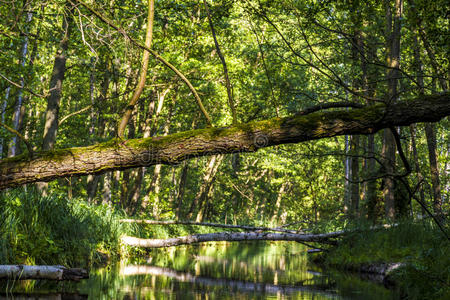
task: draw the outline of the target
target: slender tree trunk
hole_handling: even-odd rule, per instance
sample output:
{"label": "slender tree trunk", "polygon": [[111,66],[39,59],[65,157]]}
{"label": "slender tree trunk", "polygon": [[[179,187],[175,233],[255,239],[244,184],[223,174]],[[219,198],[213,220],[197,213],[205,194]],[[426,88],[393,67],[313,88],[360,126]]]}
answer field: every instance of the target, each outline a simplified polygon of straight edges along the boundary
{"label": "slender tree trunk", "polygon": [[177,197],[177,202],[176,213],[177,219],[180,219],[182,215],[182,209],[184,196],[186,185],[188,174],[189,167],[189,163],[190,162],[187,161],[183,162],[183,169],[182,167],[179,183],[179,187]]}
{"label": "slender tree trunk", "polygon": [[[417,173],[417,177],[419,186],[419,190],[420,200],[424,205],[425,203],[425,195],[423,187],[423,180],[424,178],[421,171],[420,167],[418,154],[416,142],[416,127],[414,124],[410,125],[411,145],[415,171]],[[421,210],[422,216],[426,216],[426,212],[423,207],[421,207],[422,211]]]}
{"label": "slender tree trunk", "polygon": [[[153,192],[154,196],[154,200],[152,212],[154,217],[158,217],[159,213],[159,204],[160,182],[160,177],[162,165],[161,164],[157,164],[154,169],[153,175],[149,190],[147,192],[144,198],[143,205],[142,204],[144,211],[148,207],[149,201],[149,192]],[[163,132],[163,136],[167,136],[169,132],[171,121],[173,115],[173,111],[175,104],[175,100],[169,107],[168,116],[164,125]],[[165,98],[163,96],[160,102],[161,104]],[[161,105],[162,108],[162,103]]]}
{"label": "slender tree trunk", "polygon": [[351,136],[351,147],[350,151],[352,155],[351,170],[351,184],[350,182],[351,188],[351,206],[350,213],[353,218],[357,218],[359,215],[360,190],[359,181],[360,180],[359,175],[359,149],[360,139],[358,135]]}
{"label": "slender tree trunk", "polygon": [[50,96],[48,96],[44,130],[42,149],[45,150],[53,149],[55,142],[58,128],[60,103],[62,95],[62,87],[66,69],[67,52],[70,33],[72,25],[72,17],[70,15],[63,17],[63,26],[64,34],[59,46],[59,48],[55,57],[53,69],[50,81]]}
{"label": "slender tree trunk", "polygon": [[275,208],[271,219],[271,224],[273,225],[277,223],[278,217],[281,213],[281,202],[285,193],[285,191],[288,185],[288,181],[284,181],[281,185],[277,195],[277,199],[275,204]]}
{"label": "slender tree trunk", "polygon": [[351,209],[351,182],[350,184],[351,176],[351,165],[352,161],[350,156],[347,154],[350,154],[350,136],[346,135],[345,136],[345,146],[344,150],[345,154],[344,163],[345,183],[344,188],[344,205],[343,210],[345,214],[349,213]]}
{"label": "slender tree trunk", "polygon": [[[209,158],[207,165],[200,188],[195,197],[193,201],[189,210],[188,217],[189,219],[192,218],[193,214],[196,209],[199,214],[197,215],[197,219],[202,219],[202,213],[199,212],[202,210],[203,203],[209,191],[211,184],[218,169],[218,166],[223,159],[223,155],[214,155]],[[201,221],[196,220],[200,223]]]}
{"label": "slender tree trunk", "polygon": [[[135,106],[138,100],[141,95],[145,85],[148,67],[150,52],[144,50],[142,61],[142,65],[138,82],[138,84],[128,105],[123,115],[119,125],[118,132],[118,136],[122,138],[124,135],[125,129],[132,115]],[[145,45],[147,48],[151,48],[153,30],[154,10],[154,0],[148,0],[148,6],[147,27]]]}
{"label": "slender tree trunk", "polygon": [[[394,11],[394,15],[392,16],[390,1],[385,1],[387,30],[386,34],[387,38],[387,64],[389,68],[387,73],[388,85],[387,101],[388,105],[395,102],[398,97],[398,93],[397,89],[399,73],[400,57],[401,20],[403,4],[403,0],[395,0]],[[384,180],[384,185],[383,194],[385,202],[385,214],[388,219],[395,219],[395,183],[392,175],[395,170],[395,155],[396,151],[395,140],[392,133],[389,129],[385,129],[384,134],[382,153],[384,164],[384,168],[387,175]]]}
{"label": "slender tree trunk", "polygon": [[237,124],[237,119],[235,106],[235,102],[233,96],[233,92],[231,83],[229,77],[227,65],[224,57],[221,51],[216,35],[212,19],[208,5],[206,0],[204,0],[203,2],[206,11],[210,27],[214,41],[216,50],[219,57],[221,61],[223,67],[227,92],[228,98],[228,103],[231,110],[233,121],[233,125]]}
{"label": "slender tree trunk", "polygon": [[[25,84],[25,80],[23,76],[21,76],[20,81],[21,88],[19,89],[16,102],[15,104],[15,108],[13,116],[13,129],[19,132],[22,126],[24,113],[23,100],[23,88]],[[8,150],[8,157],[15,156],[19,154],[19,147],[18,136],[14,135],[9,145]],[[23,46],[21,54],[21,65],[24,69],[26,61],[26,57],[28,53],[28,44],[29,42],[27,33],[25,34]],[[31,22],[33,14],[30,11],[27,15],[27,23]]]}
{"label": "slender tree trunk", "polygon": [[[1,110],[1,123],[5,124],[5,113],[8,102],[9,95],[10,91],[10,87],[8,86],[6,89],[5,94],[5,98],[2,105]],[[4,142],[5,142],[3,132],[6,130],[2,127],[0,130],[1,135],[0,142],[0,159],[3,158],[3,154]]]}
{"label": "slender tree trunk", "polygon": [[428,148],[431,176],[433,196],[433,207],[435,215],[442,215],[442,198],[440,184],[439,175],[439,171],[437,159],[436,135],[434,126],[430,123],[425,123],[425,130]]}

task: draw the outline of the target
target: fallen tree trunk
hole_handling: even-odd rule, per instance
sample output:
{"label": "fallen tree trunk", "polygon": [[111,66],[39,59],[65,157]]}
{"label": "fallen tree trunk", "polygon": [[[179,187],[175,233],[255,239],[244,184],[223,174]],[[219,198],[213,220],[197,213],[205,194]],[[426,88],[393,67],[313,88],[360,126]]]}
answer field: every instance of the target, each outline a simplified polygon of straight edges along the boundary
{"label": "fallen tree trunk", "polygon": [[31,159],[26,152],[19,156],[0,160],[0,190],[11,187],[39,181],[48,181],[58,178],[79,175],[98,174],[113,170],[117,170],[161,164],[176,164],[188,158],[210,155],[243,152],[254,152],[260,148],[289,143],[295,143],[342,135],[371,134],[381,129],[396,126],[404,126],[419,122],[435,122],[450,114],[450,93],[422,97],[410,101],[401,101],[387,106],[380,104],[358,109],[318,112],[314,113],[247,123],[225,128],[211,128],[192,130],[161,137],[124,140],[116,139],[91,146],[36,152]]}
{"label": "fallen tree trunk", "polygon": [[77,280],[88,278],[89,276],[87,271],[83,269],[77,268],[67,268],[63,266],[39,266],[17,265],[0,265],[0,279],[17,280],[41,279],[50,280],[70,280],[79,281]]}
{"label": "fallen tree trunk", "polygon": [[281,228],[258,227],[243,225],[239,225],[225,224],[204,222],[184,221],[179,221],[171,220],[167,221],[151,220],[126,219],[121,219],[120,222],[125,223],[133,223],[155,225],[186,225],[201,226],[223,228],[233,228],[246,230],[253,231],[270,231],[292,233],[301,233],[301,231],[292,230]]}
{"label": "fallen tree trunk", "polygon": [[342,236],[348,232],[342,231],[337,231],[335,232],[320,234],[305,234],[283,233],[277,233],[239,232],[226,232],[202,234],[192,235],[180,237],[164,239],[144,239],[127,236],[123,236],[121,239],[123,244],[130,246],[149,248],[158,248],[192,244],[206,242],[228,241],[232,242],[237,241],[254,241],[258,240],[277,241],[315,242],[331,244],[336,244],[336,242],[330,239]]}

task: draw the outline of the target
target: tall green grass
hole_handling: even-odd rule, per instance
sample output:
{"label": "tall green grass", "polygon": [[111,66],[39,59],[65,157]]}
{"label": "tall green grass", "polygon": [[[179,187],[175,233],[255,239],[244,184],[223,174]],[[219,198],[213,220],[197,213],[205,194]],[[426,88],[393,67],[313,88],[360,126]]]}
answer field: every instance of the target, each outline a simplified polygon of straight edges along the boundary
{"label": "tall green grass", "polygon": [[34,188],[20,188],[3,192],[0,196],[0,264],[59,264],[70,266],[86,267],[99,262],[108,256],[120,255],[120,235],[130,233],[130,224],[121,224],[119,221],[125,214],[105,205],[92,205],[87,203],[82,199],[74,199],[68,200],[65,195],[52,193],[48,196],[43,196]]}
{"label": "tall green grass", "polygon": [[[400,269],[392,275],[395,282],[401,294],[409,299],[450,299],[450,243],[436,225],[429,219],[416,222],[405,221],[392,228],[380,230],[371,230],[367,227],[363,230],[358,230],[344,238],[337,247],[331,249],[323,257],[325,264],[329,266],[350,269],[358,269],[358,266],[365,264],[378,263],[400,262],[405,263],[406,267]],[[445,230],[450,231],[447,223]]]}

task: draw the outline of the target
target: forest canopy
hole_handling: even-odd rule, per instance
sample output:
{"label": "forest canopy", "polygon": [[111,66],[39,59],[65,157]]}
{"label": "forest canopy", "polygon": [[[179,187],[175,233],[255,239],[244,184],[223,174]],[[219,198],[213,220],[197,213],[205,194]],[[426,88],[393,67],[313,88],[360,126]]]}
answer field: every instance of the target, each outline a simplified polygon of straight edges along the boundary
{"label": "forest canopy", "polygon": [[23,0],[0,5],[0,94],[0,189],[43,181],[54,181],[36,184],[42,192],[64,192],[70,197],[85,197],[90,203],[107,203],[133,214],[143,214],[155,217],[219,221],[254,218],[274,224],[344,216],[374,219],[429,213],[440,215],[449,205],[449,130],[450,101],[448,91],[448,21],[445,1],[228,1],[31,1]]}

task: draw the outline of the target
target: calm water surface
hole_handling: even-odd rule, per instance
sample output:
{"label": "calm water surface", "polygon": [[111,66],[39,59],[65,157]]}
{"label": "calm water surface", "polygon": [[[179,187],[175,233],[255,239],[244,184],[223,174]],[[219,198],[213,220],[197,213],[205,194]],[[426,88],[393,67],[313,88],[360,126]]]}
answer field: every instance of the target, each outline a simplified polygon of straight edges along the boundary
{"label": "calm water surface", "polygon": [[3,294],[0,298],[17,299],[190,299],[339,299],[388,299],[392,297],[389,291],[382,286],[351,275],[334,272],[326,272],[307,263],[306,248],[300,244],[289,242],[253,242],[251,243],[220,243],[181,247],[151,251],[145,260],[116,264],[105,268],[92,271],[90,279],[75,283],[57,283],[35,282],[24,283],[8,289],[17,293]]}

